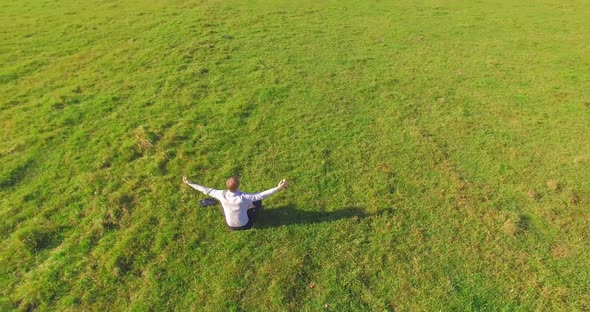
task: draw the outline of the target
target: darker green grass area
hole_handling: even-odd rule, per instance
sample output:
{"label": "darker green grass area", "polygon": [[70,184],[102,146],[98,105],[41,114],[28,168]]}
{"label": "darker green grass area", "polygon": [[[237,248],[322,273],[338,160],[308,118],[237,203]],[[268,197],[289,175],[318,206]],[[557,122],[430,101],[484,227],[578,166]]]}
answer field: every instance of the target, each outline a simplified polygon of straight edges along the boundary
{"label": "darker green grass area", "polygon": [[[473,3],[337,1],[314,2],[252,1],[77,2],[67,0],[51,3],[40,1],[0,2],[0,167],[0,310],[209,310],[258,311],[531,310],[582,311],[590,309],[589,251],[590,159],[590,65],[588,4],[582,1],[515,3],[502,0]],[[181,184],[184,173],[200,184],[222,189],[226,177],[240,174],[244,191],[265,190],[287,177],[291,188],[264,201],[266,208],[253,231],[227,232],[218,207],[199,208],[197,201],[205,196]]]}

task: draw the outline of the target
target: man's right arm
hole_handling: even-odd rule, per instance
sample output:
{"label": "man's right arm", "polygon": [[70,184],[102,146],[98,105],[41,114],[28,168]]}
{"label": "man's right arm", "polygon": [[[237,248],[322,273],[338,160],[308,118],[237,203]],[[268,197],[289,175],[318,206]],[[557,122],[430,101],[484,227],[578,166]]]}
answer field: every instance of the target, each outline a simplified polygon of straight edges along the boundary
{"label": "man's right arm", "polygon": [[244,196],[248,199],[252,201],[258,201],[267,198],[279,190],[279,187],[276,187],[262,192],[256,193],[245,193]]}
{"label": "man's right arm", "polygon": [[285,179],[283,179],[279,184],[277,187],[258,193],[250,194],[245,194],[248,199],[252,201],[258,201],[267,198],[278,191],[283,189],[287,187],[287,184]]}

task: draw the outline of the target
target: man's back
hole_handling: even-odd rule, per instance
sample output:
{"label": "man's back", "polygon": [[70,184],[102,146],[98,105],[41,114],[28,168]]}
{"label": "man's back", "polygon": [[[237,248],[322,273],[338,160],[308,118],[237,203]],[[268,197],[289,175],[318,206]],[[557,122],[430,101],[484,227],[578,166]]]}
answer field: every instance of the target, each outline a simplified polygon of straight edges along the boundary
{"label": "man's back", "polygon": [[216,190],[216,194],[210,195],[217,199],[221,202],[226,220],[226,223],[231,227],[238,227],[247,224],[248,220],[247,214],[247,210],[252,202],[246,195],[239,190],[235,192],[231,192],[227,190],[221,191]]}

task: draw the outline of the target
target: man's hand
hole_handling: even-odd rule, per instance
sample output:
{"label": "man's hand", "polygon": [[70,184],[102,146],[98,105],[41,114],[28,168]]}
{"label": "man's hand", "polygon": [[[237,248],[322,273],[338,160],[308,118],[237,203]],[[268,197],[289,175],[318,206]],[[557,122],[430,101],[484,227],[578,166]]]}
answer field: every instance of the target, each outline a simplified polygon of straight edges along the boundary
{"label": "man's hand", "polygon": [[280,181],[278,185],[279,190],[282,190],[286,188],[287,187],[287,183],[286,179],[284,179]]}
{"label": "man's hand", "polygon": [[182,180],[184,183],[189,184],[190,182],[186,176],[184,176],[183,175]]}

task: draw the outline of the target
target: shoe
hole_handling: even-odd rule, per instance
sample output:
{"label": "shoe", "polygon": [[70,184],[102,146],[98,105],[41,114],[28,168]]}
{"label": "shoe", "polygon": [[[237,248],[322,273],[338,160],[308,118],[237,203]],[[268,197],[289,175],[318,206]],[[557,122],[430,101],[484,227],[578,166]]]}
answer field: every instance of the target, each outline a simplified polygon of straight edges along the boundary
{"label": "shoe", "polygon": [[206,207],[208,206],[215,205],[217,202],[218,201],[213,198],[207,198],[199,201],[201,207]]}

